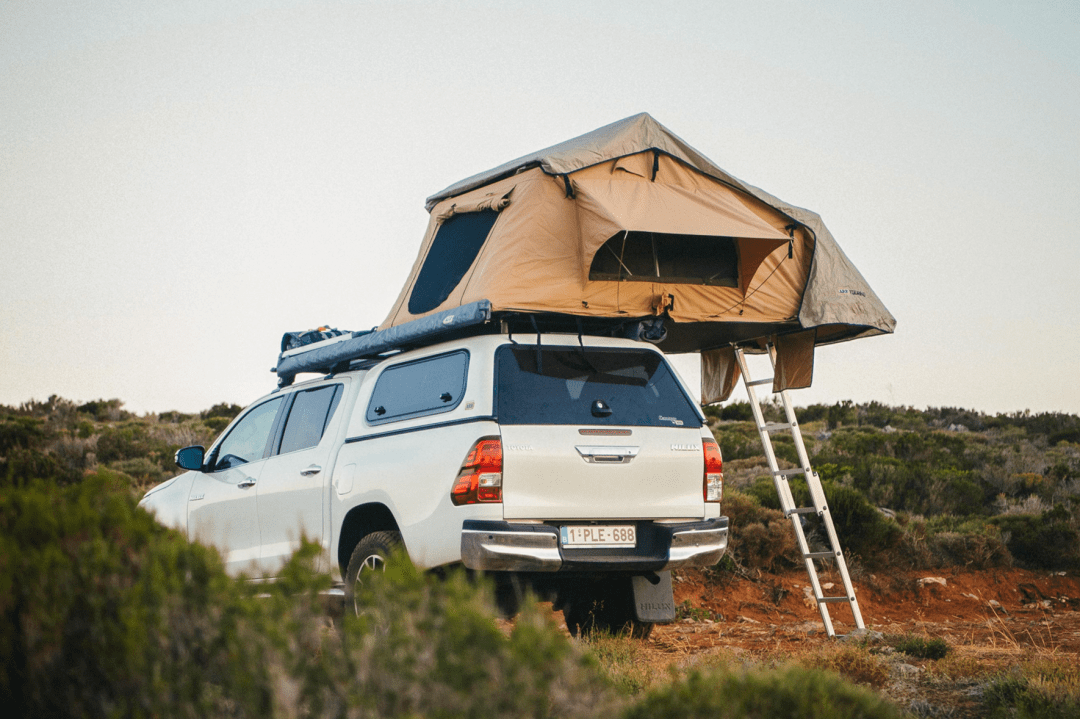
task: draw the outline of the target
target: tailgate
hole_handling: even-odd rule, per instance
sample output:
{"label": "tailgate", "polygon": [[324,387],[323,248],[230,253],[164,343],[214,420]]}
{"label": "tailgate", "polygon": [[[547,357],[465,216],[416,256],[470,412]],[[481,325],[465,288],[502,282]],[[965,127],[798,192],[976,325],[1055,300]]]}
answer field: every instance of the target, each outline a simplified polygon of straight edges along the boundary
{"label": "tailgate", "polygon": [[503,506],[505,519],[629,519],[702,518],[704,514],[703,487],[704,458],[700,428],[695,427],[639,427],[611,428],[603,434],[595,434],[596,428],[562,425],[502,425],[503,468]]}

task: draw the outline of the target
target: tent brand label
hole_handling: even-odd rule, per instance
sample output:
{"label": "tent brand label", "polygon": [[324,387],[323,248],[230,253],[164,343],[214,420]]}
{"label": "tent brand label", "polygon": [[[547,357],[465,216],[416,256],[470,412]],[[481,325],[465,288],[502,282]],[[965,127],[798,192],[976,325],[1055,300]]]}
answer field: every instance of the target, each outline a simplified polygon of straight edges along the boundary
{"label": "tent brand label", "polygon": [[852,296],[867,297],[866,292],[858,290],[854,290],[842,288],[838,292],[842,295],[848,295]]}
{"label": "tent brand label", "polygon": [[455,319],[454,315],[449,315],[442,320],[442,324],[444,325],[448,325],[453,324],[453,323]]}

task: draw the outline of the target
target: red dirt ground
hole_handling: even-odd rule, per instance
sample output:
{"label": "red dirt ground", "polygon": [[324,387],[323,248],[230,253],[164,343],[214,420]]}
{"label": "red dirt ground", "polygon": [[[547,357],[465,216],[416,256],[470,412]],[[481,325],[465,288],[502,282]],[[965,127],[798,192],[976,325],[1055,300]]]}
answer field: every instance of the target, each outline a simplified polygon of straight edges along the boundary
{"label": "red dirt ground", "polygon": [[[887,576],[867,574],[854,582],[856,594],[866,627],[889,634],[914,633],[943,638],[951,645],[1023,646],[1063,652],[1077,657],[1080,648],[1080,577],[1017,569],[891,573]],[[659,627],[653,632],[659,642],[677,639],[705,647],[738,646],[749,649],[770,643],[811,641],[824,635],[821,619],[809,594],[807,575],[795,571],[779,575],[757,573],[722,584],[710,581],[698,572],[684,572],[674,577],[676,602],[705,611],[691,612],[698,620]],[[847,603],[829,604],[837,634],[845,634],[855,627]],[[840,579],[824,573],[820,578],[827,594],[843,594]]]}
{"label": "red dirt ground", "polygon": [[[897,653],[880,641],[874,650],[887,657],[888,677],[849,675],[849,679],[868,685],[918,716],[980,717],[980,688],[988,678],[1021,662],[1047,659],[1055,663],[1080,664],[1080,577],[1015,569],[979,571],[903,572],[865,574],[855,580],[856,594],[866,626],[885,635],[916,635],[947,640],[950,656],[941,663]],[[712,659],[771,661],[802,658],[811,664],[838,644],[826,636],[814,603],[806,598],[808,581],[804,572],[758,573],[718,581],[700,572],[688,571],[675,576],[675,600],[686,617],[670,625],[657,625],[644,645],[644,661],[661,671],[666,666],[686,667]],[[847,604],[829,604],[836,632],[843,635],[855,628]],[[840,578],[823,574],[820,581],[836,585],[829,594],[842,594]]]}

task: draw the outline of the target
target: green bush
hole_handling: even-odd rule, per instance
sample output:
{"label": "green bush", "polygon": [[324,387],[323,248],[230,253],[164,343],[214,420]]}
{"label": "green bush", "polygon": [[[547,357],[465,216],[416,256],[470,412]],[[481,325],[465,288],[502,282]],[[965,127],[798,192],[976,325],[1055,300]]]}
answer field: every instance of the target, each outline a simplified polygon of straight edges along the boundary
{"label": "green bush", "polygon": [[203,419],[216,418],[223,418],[230,421],[238,415],[244,409],[239,405],[228,403],[221,403],[213,405],[210,409],[203,411],[200,415]]}
{"label": "green bush", "polygon": [[1017,561],[1031,568],[1062,570],[1080,568],[1080,532],[1072,525],[1070,513],[1059,503],[1054,509],[1039,515],[1012,514],[995,517],[990,521],[999,527],[1004,535],[1008,535],[1007,547]]}
{"label": "green bush", "polygon": [[265,715],[273,708],[274,684],[269,625],[252,591],[226,577],[216,552],[187,542],[138,509],[124,486],[116,487],[104,472],[64,489],[32,482],[20,489],[6,489],[0,496],[0,653],[0,700],[15,717]]}
{"label": "green bush", "polygon": [[43,421],[35,418],[14,416],[16,417],[6,417],[0,421],[0,456],[4,456],[14,449],[28,449],[40,447],[48,437]]}
{"label": "green bush", "polygon": [[53,455],[44,453],[36,449],[24,449],[18,448],[9,451],[0,462],[0,486],[7,487],[23,486],[27,478],[35,478],[59,485],[71,484],[80,480],[83,472],[66,465]]}
{"label": "green bush", "polygon": [[1080,671],[1074,663],[1051,658],[1015,665],[1008,673],[994,678],[984,690],[982,696],[983,715],[991,719],[1070,719],[1080,716]]}
{"label": "green bush", "polygon": [[490,591],[479,592],[462,572],[452,572],[441,581],[416,569],[402,553],[391,558],[382,581],[365,582],[361,596],[362,615],[345,623],[345,655],[348,664],[357,669],[331,684],[349,684],[349,702],[363,706],[374,716],[497,717],[556,717],[595,716],[611,699],[594,660],[574,649],[565,636],[539,614],[534,603],[527,603],[508,637],[494,624],[495,609]]}
{"label": "green bush", "polygon": [[869,690],[852,684],[829,672],[787,665],[775,670],[749,669],[738,671],[716,670],[710,674],[694,673],[685,679],[651,691],[644,698],[624,713],[625,719],[744,719],[771,717],[794,719],[828,717],[832,719],[886,719],[903,716],[899,710]]}
{"label": "green bush", "polygon": [[800,559],[791,522],[777,509],[762,506],[756,496],[731,490],[725,492],[723,510],[731,522],[728,553],[743,566],[773,571],[783,567],[797,565]]}
{"label": "green bush", "polygon": [[[859,490],[832,482],[823,482],[822,484],[836,530],[844,550],[854,552],[867,559],[879,558],[883,560],[889,559],[886,551],[897,545],[901,537],[900,527],[895,521],[887,518],[871,504]],[[779,509],[779,501],[772,480],[763,477],[749,488],[748,493],[757,499],[762,506]],[[811,502],[808,488],[804,480],[799,478],[789,481],[796,506],[810,506]],[[810,515],[806,528],[807,532],[824,531],[817,526],[821,522],[816,516]]]}
{"label": "green bush", "polygon": [[930,638],[909,634],[894,638],[890,643],[893,648],[912,657],[935,660],[943,658],[947,655],[949,648],[947,642],[941,638]]}
{"label": "green bush", "polygon": [[227,577],[217,552],[188,542],[138,509],[127,487],[105,468],[64,489],[35,480],[0,492],[0,700],[13,717],[284,716],[581,717],[610,714],[614,695],[592,661],[529,604],[508,637],[496,626],[492,593],[454,572],[444,581],[415,569],[403,556],[394,557],[386,574],[365,584],[365,615],[347,620],[339,631],[328,627],[319,591],[329,587],[329,577],[315,571],[322,548],[306,542],[273,584],[253,584]]}

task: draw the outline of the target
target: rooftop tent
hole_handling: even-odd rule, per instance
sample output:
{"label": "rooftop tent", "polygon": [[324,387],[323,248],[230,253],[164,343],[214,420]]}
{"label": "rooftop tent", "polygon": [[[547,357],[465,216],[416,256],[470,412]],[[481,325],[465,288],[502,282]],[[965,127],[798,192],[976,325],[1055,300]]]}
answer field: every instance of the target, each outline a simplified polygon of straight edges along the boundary
{"label": "rooftop tent", "polygon": [[707,350],[784,334],[812,331],[815,345],[892,332],[896,322],[832,238],[817,214],[788,204],[728,174],[646,114],[639,114],[461,181],[427,199],[431,219],[414,266],[382,329],[480,300],[489,300],[493,314],[525,313],[534,317],[567,318],[595,327],[641,318],[664,316],[667,336],[661,347],[668,353]]}

